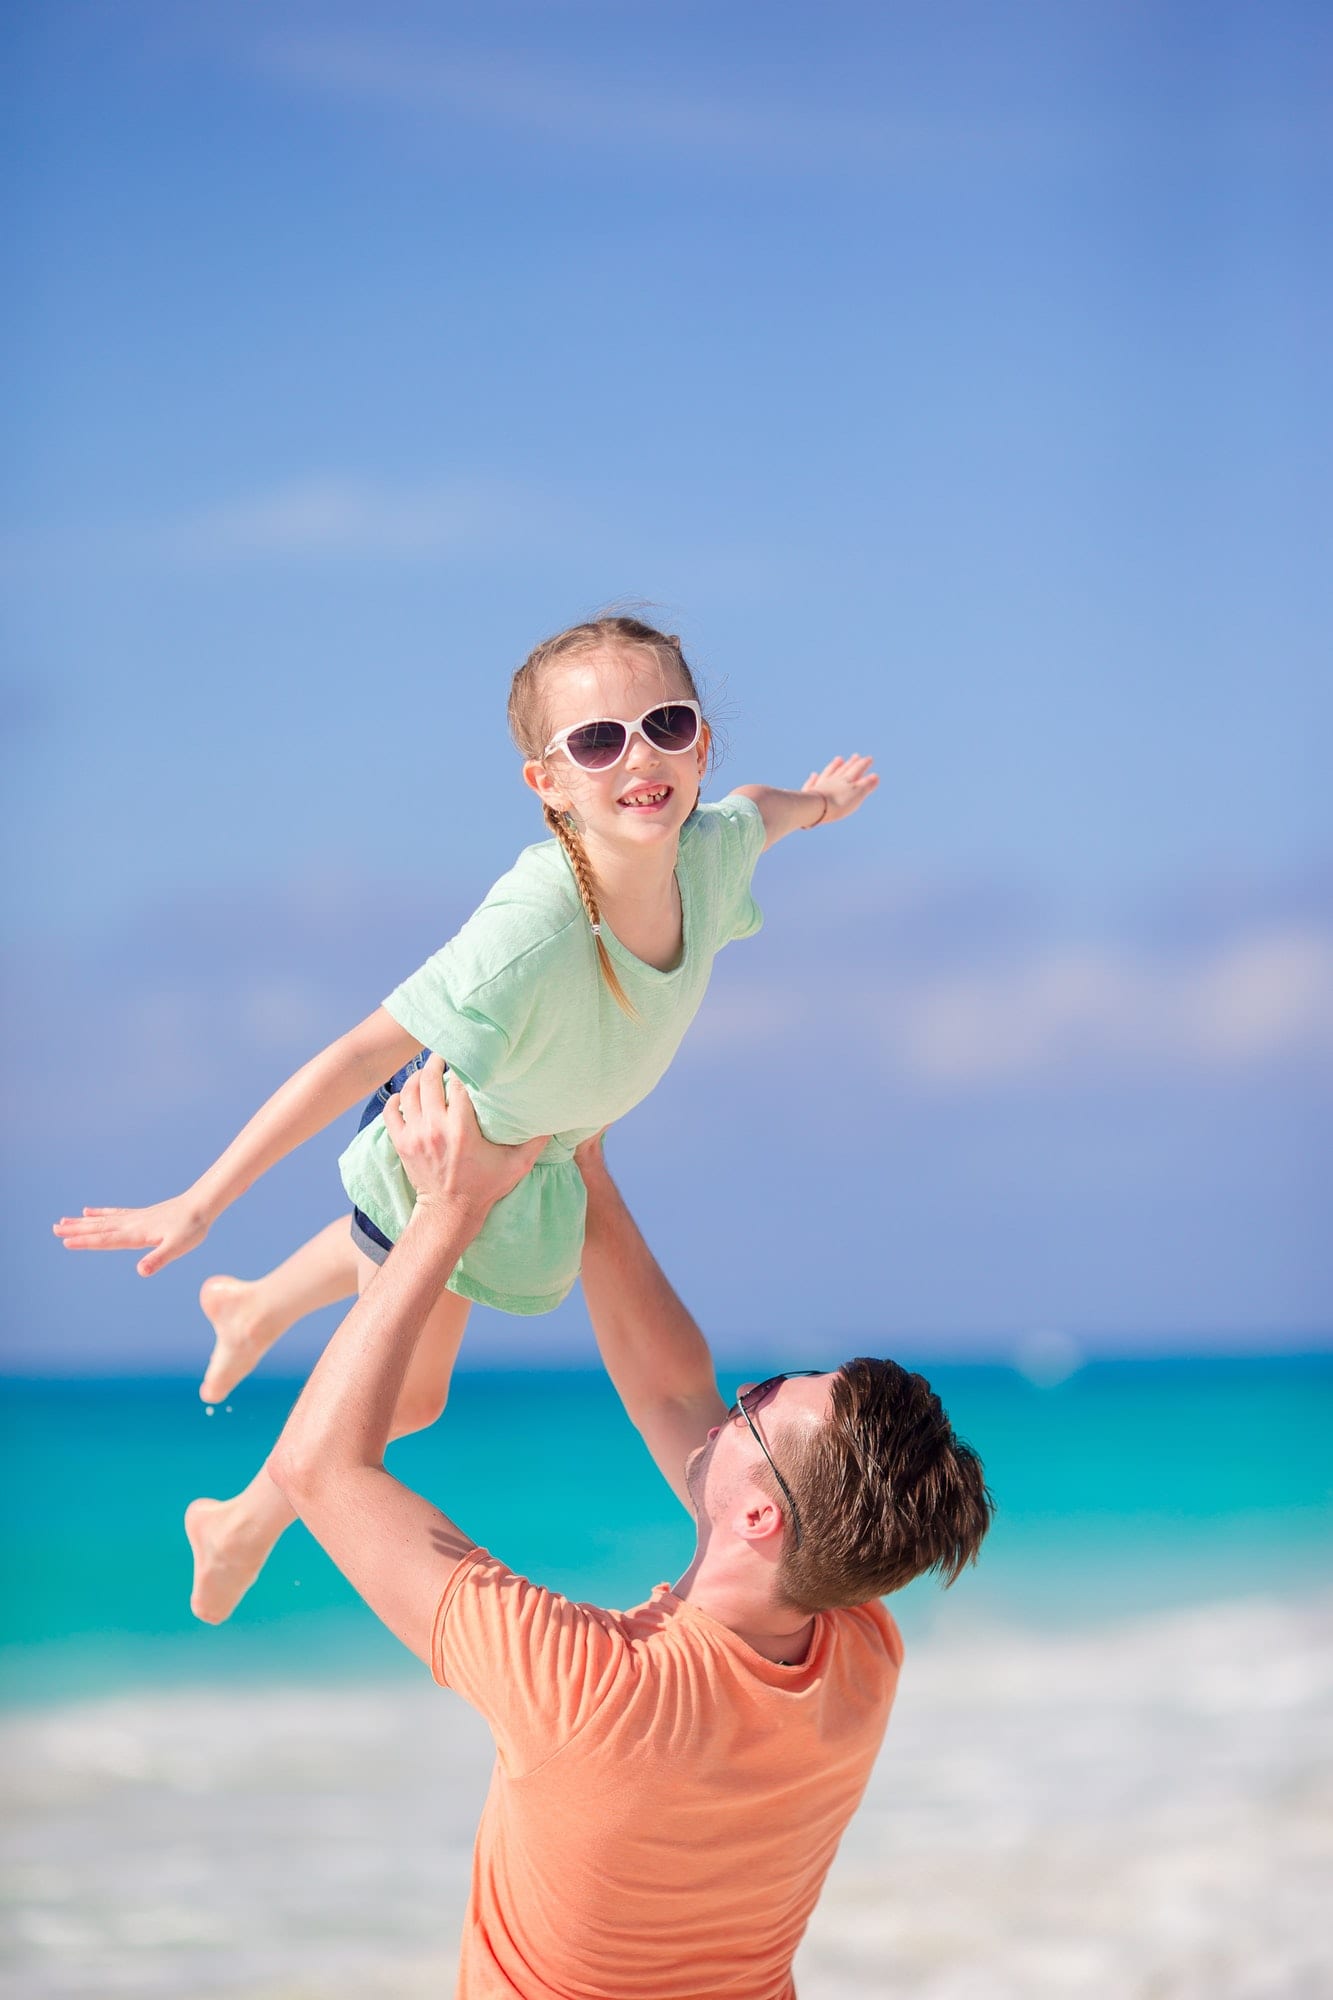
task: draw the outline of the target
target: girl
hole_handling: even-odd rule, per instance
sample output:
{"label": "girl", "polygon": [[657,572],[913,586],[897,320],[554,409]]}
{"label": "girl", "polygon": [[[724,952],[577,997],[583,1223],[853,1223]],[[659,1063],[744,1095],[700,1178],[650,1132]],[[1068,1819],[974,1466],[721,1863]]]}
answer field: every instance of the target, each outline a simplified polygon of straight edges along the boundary
{"label": "girl", "polygon": [[[270,1166],[349,1109],[383,1078],[437,1050],[470,1090],[484,1132],[500,1143],[553,1134],[532,1172],[491,1213],[427,1322],[396,1409],[394,1436],[426,1427],[440,1416],[472,1299],[519,1314],[551,1311],[579,1274],[585,1199],[574,1148],[636,1105],[663,1075],[702,999],[717,950],[760,927],[749,884],[759,853],[790,832],[851,815],[878,784],[867,757],[836,758],[797,791],[745,786],[715,806],[698,803],[711,737],[680,641],[630,617],[606,617],[574,627],[539,646],[513,678],[509,724],[554,839],[526,849],[456,936],[368,1017],[285,1082],[190,1190],[146,1209],[89,1209],[54,1226],[68,1249],[148,1249],[136,1268],[147,1277],[200,1243],[214,1220]],[[202,1393],[221,1396],[300,1313],[350,1294],[375,1271],[408,1217],[413,1199],[380,1115],[395,1085],[382,1085],[339,1165],[354,1207],[352,1225],[331,1226],[254,1289],[211,1279],[200,1294],[219,1337]],[[192,1610],[210,1623],[226,1619],[294,1515],[264,1470],[231,1501],[195,1500],[185,1519],[196,1562]],[[246,1309],[249,1290],[266,1294],[260,1312]]]}

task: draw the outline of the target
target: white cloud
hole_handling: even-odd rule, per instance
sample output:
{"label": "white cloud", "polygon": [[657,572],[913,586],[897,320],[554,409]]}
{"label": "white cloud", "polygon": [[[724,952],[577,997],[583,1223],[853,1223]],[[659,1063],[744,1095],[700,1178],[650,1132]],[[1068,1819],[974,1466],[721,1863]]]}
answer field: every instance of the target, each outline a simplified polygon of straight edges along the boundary
{"label": "white cloud", "polygon": [[[800,101],[766,103],[718,93],[706,94],[665,83],[646,85],[621,77],[590,82],[576,70],[560,72],[525,67],[508,52],[485,59],[360,33],[270,34],[255,47],[254,58],[269,72],[305,89],[489,125],[580,148],[732,159],[756,164],[850,166],[974,157],[980,137],[974,125],[941,130],[938,121],[911,121],[883,112],[873,117],[842,108],[838,116],[823,115]],[[986,149],[1030,147],[1033,136],[1022,128],[985,135]]]}
{"label": "white cloud", "polygon": [[[751,69],[737,69],[734,83],[714,61],[708,64],[709,88],[655,74],[649,81],[622,62],[613,74],[619,40],[613,32],[599,37],[582,56],[558,66],[520,55],[522,28],[511,20],[509,45],[482,52],[444,45],[435,19],[412,34],[374,17],[371,29],[271,25],[276,9],[265,10],[266,28],[247,44],[244,58],[272,77],[306,91],[424,115],[425,130],[483,126],[581,150],[796,171],[990,172],[1012,167],[1061,171],[1073,164],[1101,165],[1122,158],[1127,140],[1115,113],[1090,117],[1087,102],[1053,107],[1044,91],[1010,93],[1002,107],[975,91],[932,90],[928,106],[903,72],[885,72],[874,56],[859,103],[850,84],[805,71],[797,88],[766,95]],[[1260,113],[1197,129],[1177,122],[1169,138],[1174,161],[1187,149],[1196,160],[1307,159],[1327,153],[1326,132],[1298,107],[1280,121]],[[699,71],[698,52],[678,36],[679,63]],[[1136,128],[1139,146],[1153,140]]]}
{"label": "white cloud", "polygon": [[707,1040],[715,1050],[743,1041],[768,1046],[790,1037],[802,1018],[823,1019],[831,987],[837,987],[839,1011],[862,1022],[890,1075],[907,1083],[948,1090],[1061,1076],[1101,1082],[1163,1073],[1238,1074],[1280,1061],[1333,1065],[1333,932],[1310,923],[1262,929],[1180,960],[1119,947],[1034,946],[1003,965],[948,973],[896,968],[873,981],[822,965],[817,977],[792,969],[779,1004],[762,990],[726,984],[708,1010]]}
{"label": "white cloud", "polygon": [[552,535],[578,525],[577,511],[564,501],[558,509],[538,495],[483,478],[397,486],[349,476],[321,475],[288,479],[268,488],[164,520],[113,518],[49,524],[0,537],[0,574],[31,582],[65,575],[71,566],[177,564],[264,560],[435,560],[482,555],[549,543]]}
{"label": "white cloud", "polygon": [[63,583],[73,569],[212,565],[255,562],[436,562],[537,557],[596,565],[605,575],[651,576],[658,600],[685,600],[699,592],[723,587],[733,602],[763,599],[783,578],[782,551],[736,543],[673,541],[637,532],[614,503],[514,484],[478,473],[453,479],[394,485],[349,473],[300,476],[167,518],[133,520],[120,516],[51,523],[0,536],[0,577],[30,586]]}
{"label": "white cloud", "polygon": [[920,1079],[945,1085],[1031,1077],[1063,1071],[1150,1072],[1165,1066],[1230,1072],[1284,1057],[1333,1057],[1333,939],[1314,930],[1256,934],[1188,964],[1159,963],[1121,951],[1047,951],[1012,967],[922,986],[891,999],[881,1031],[891,1064]]}
{"label": "white cloud", "polygon": [[166,539],[176,554],[199,559],[264,557],[424,558],[469,553],[500,543],[522,525],[532,526],[533,503],[498,485],[461,483],[394,489],[355,479],[327,477],[296,481],[189,517],[168,531]]}
{"label": "white cloud", "polygon": [[1204,973],[1193,995],[1193,1028],[1206,1052],[1225,1063],[1301,1048],[1327,1053],[1333,1051],[1333,937],[1295,927],[1254,938],[1222,954]]}

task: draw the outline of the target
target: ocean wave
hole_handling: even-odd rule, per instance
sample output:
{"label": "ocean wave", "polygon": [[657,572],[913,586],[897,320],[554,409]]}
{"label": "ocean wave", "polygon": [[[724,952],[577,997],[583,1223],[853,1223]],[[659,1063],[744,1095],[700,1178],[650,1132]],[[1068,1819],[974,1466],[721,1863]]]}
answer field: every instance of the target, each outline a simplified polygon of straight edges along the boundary
{"label": "ocean wave", "polygon": [[[1254,1599],[1048,1636],[960,1620],[911,1648],[888,1740],[796,1963],[802,2000],[1103,2000],[1302,2000],[1333,1987],[1324,1911],[1333,1865],[1333,1599]],[[24,2000],[133,1993],[147,2000],[410,2000],[447,1993],[491,1748],[480,1720],[424,1681],[359,1688],[193,1688],[62,1705],[0,1721],[5,1786],[6,1977]]]}

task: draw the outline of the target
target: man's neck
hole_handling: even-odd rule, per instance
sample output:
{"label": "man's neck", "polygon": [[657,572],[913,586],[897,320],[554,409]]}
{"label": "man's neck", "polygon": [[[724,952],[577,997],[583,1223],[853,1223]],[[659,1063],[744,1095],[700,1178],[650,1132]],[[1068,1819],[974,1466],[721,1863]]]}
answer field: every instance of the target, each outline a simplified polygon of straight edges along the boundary
{"label": "man's neck", "polygon": [[747,1575],[724,1574],[701,1554],[674,1587],[674,1594],[728,1629],[762,1657],[779,1664],[796,1665],[804,1661],[814,1635],[815,1617],[776,1600],[766,1586],[761,1592]]}

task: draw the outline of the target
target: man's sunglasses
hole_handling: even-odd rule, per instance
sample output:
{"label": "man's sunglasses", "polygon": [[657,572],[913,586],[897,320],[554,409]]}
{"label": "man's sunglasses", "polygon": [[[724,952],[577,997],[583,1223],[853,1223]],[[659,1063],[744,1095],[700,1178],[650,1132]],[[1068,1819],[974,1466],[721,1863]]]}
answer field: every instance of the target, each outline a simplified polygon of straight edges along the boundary
{"label": "man's sunglasses", "polygon": [[799,1548],[802,1538],[802,1529],[796,1503],[789,1487],[776,1466],[754,1422],[749,1405],[757,1407],[767,1394],[786,1380],[821,1375],[829,1371],[820,1369],[795,1369],[776,1374],[747,1389],[736,1401],[728,1415],[743,1415],[770,1468],[790,1510],[793,1534],[793,1548]]}
{"label": "man's sunglasses", "polygon": [[556,733],[542,753],[544,758],[561,749],[576,766],[588,771],[610,770],[624,758],[634,735],[639,734],[652,748],[667,754],[680,754],[693,748],[701,735],[702,720],[699,702],[689,700],[656,705],[632,722],[613,719],[591,719]]}

